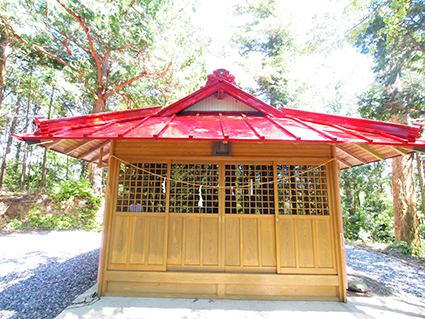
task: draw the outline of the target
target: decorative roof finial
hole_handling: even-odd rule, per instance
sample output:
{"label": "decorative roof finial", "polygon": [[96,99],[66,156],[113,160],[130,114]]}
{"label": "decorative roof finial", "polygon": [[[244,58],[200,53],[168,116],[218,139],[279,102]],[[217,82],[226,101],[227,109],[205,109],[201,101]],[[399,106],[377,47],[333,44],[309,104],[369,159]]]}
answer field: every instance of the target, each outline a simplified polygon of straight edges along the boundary
{"label": "decorative roof finial", "polygon": [[218,69],[214,71],[213,74],[208,75],[207,79],[208,79],[206,86],[212,85],[213,84],[217,82],[221,82],[225,81],[234,85],[238,85],[234,82],[235,77],[229,73],[230,72],[224,69]]}

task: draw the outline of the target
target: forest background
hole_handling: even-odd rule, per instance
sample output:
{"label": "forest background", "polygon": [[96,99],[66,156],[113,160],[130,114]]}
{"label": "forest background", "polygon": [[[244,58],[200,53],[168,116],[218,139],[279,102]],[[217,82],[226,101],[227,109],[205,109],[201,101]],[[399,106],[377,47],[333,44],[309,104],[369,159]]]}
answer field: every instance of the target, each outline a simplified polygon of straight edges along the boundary
{"label": "forest background", "polygon": [[[30,146],[13,139],[11,135],[33,131],[33,117],[55,118],[126,109],[167,105],[193,92],[205,83],[207,74],[220,67],[228,69],[243,88],[273,106],[313,110],[327,113],[406,123],[423,120],[425,112],[425,3],[420,0],[317,0],[295,6],[289,1],[257,0],[213,1],[171,0],[4,0],[0,5],[0,117],[1,143],[0,194],[0,229],[5,232],[45,229],[73,229],[100,230],[103,194],[107,172],[74,158],[37,146]],[[404,253],[422,255],[425,242],[425,210],[424,155],[417,153],[340,171],[345,236],[348,240],[367,243],[380,243],[401,249]]]}

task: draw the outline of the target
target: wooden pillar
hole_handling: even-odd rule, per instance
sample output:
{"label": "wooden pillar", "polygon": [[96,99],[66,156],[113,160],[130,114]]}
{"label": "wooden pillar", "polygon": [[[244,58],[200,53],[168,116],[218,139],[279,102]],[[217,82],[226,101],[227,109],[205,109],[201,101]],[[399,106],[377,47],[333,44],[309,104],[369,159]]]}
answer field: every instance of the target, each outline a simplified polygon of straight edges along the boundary
{"label": "wooden pillar", "polygon": [[111,229],[114,213],[116,209],[117,186],[119,175],[120,162],[111,156],[115,154],[115,141],[111,141],[110,156],[108,166],[107,189],[106,187],[105,206],[102,233],[102,242],[100,252],[98,272],[98,282],[99,286],[98,291],[98,296],[103,296],[107,288],[105,280],[105,275],[107,268],[109,256],[110,244]]}
{"label": "wooden pillar", "polygon": [[332,215],[333,227],[335,231],[335,246],[337,261],[337,266],[339,281],[338,293],[340,301],[345,302],[347,301],[347,295],[346,291],[347,285],[346,272],[345,243],[343,225],[341,205],[339,174],[338,161],[336,157],[336,148],[334,144],[332,147],[332,156],[335,160],[329,163],[327,169],[329,173],[329,184],[330,188],[329,190],[331,195]]}

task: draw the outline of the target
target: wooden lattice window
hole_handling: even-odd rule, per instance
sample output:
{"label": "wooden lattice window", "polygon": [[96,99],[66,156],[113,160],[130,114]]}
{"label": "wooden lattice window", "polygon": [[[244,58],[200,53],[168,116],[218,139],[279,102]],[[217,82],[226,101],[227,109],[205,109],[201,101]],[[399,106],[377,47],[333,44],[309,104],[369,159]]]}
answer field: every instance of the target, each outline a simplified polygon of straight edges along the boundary
{"label": "wooden lattice window", "polygon": [[[171,169],[170,194],[170,213],[209,213],[218,214],[219,202],[219,165],[215,164],[172,164]],[[201,184],[202,208],[199,202],[200,198],[199,193]]]}
{"label": "wooden lattice window", "polygon": [[225,165],[225,214],[274,214],[274,196],[273,173],[273,165]]}
{"label": "wooden lattice window", "polygon": [[165,213],[166,205],[166,194],[164,193],[163,178],[167,176],[167,163],[143,163],[127,164],[121,163],[120,168],[117,197],[117,212],[134,212]]}
{"label": "wooden lattice window", "polygon": [[292,215],[329,215],[329,209],[326,170],[325,166],[316,167],[305,165],[277,165],[278,195],[278,200],[279,214]]}

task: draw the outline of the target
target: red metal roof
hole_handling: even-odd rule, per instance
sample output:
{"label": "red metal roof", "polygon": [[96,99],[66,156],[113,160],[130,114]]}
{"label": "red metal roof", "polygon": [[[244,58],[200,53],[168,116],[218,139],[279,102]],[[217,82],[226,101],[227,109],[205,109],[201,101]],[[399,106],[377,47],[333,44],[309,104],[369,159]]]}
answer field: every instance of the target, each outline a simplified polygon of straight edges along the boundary
{"label": "red metal roof", "polygon": [[98,146],[101,140],[124,139],[148,139],[254,141],[304,142],[341,144],[340,150],[345,145],[349,144],[370,145],[382,145],[405,148],[394,152],[393,156],[412,151],[414,147],[425,147],[425,141],[419,139],[423,124],[404,125],[297,110],[284,108],[279,110],[249,94],[237,86],[232,75],[227,70],[219,69],[209,76],[206,86],[165,108],[151,108],[94,114],[83,116],[49,120],[39,117],[35,118],[36,129],[34,133],[14,136],[21,140],[34,143],[41,141],[49,141],[56,144],[60,140],[75,140],[98,141]]}

